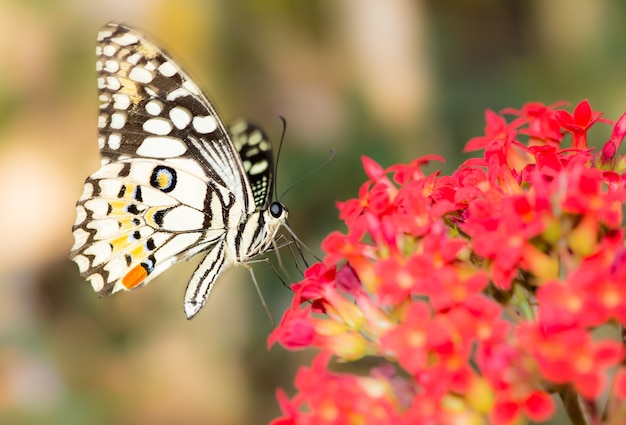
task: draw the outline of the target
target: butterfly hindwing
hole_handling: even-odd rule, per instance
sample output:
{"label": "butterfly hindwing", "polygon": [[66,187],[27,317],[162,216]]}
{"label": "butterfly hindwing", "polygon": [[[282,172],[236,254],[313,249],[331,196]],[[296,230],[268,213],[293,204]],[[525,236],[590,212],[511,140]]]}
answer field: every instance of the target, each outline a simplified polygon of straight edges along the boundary
{"label": "butterfly hindwing", "polygon": [[144,284],[178,260],[189,257],[194,254],[193,248],[207,247],[224,236],[225,226],[222,215],[209,214],[218,207],[221,199],[214,187],[192,174],[182,169],[176,170],[163,161],[143,160],[136,159],[119,161],[107,164],[87,179],[84,192],[77,204],[78,216],[74,227],[75,245],[70,255],[79,263],[83,277],[91,280],[94,288],[103,295]]}

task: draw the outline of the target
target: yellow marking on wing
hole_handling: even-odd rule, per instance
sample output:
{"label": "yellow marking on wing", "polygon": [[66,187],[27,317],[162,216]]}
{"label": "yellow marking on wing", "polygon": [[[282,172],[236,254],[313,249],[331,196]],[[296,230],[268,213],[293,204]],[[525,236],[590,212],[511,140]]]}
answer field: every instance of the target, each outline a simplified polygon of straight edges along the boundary
{"label": "yellow marking on wing", "polygon": [[118,221],[122,230],[125,230],[133,228],[140,227],[133,222],[137,217],[125,213],[125,214],[117,218]]}
{"label": "yellow marking on wing", "polygon": [[144,244],[141,244],[129,252],[129,255],[131,255],[133,259],[141,259],[145,258],[148,252],[144,249]]}
{"label": "yellow marking on wing", "polygon": [[111,211],[110,215],[115,214],[128,214],[126,210],[128,203],[127,201],[121,201],[113,200],[115,201],[110,201],[109,203],[111,207]]}
{"label": "yellow marking on wing", "polygon": [[129,183],[125,183],[125,190],[123,194],[120,198],[127,199],[134,199],[133,196],[135,192],[136,186],[136,184]]}
{"label": "yellow marking on wing", "polygon": [[123,235],[121,236],[120,236],[110,240],[110,242],[113,247],[113,252],[116,253],[128,248],[134,241],[129,240],[129,235]]}
{"label": "yellow marking on wing", "polygon": [[130,255],[133,260],[138,259],[144,259],[148,253],[145,248],[145,243],[140,243],[130,235],[126,234],[115,238],[110,240],[110,242],[113,247],[112,253],[117,253],[126,250],[132,247],[136,244],[138,244],[128,252],[127,255]]}
{"label": "yellow marking on wing", "polygon": [[167,173],[162,171],[157,174],[156,179],[157,184],[159,189],[163,189],[168,187],[170,184],[171,179],[169,173]]}
{"label": "yellow marking on wing", "polygon": [[144,214],[144,218],[146,222],[146,224],[156,229],[161,228],[162,225],[157,224],[154,220],[154,217],[156,213],[163,210],[163,207],[151,207],[146,210]]}

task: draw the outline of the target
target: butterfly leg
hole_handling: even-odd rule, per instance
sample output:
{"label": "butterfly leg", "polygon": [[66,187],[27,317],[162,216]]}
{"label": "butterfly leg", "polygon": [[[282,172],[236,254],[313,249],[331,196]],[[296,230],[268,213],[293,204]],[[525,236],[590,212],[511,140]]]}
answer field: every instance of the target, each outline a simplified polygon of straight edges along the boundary
{"label": "butterfly leg", "polygon": [[[263,307],[267,314],[270,320],[273,329],[275,325],[273,318],[266,302],[263,296],[255,276],[253,269],[250,265],[245,263],[240,264],[247,268],[251,275],[254,284]],[[266,258],[262,259],[249,261],[250,262],[258,262],[265,261],[269,262],[270,261]]]}
{"label": "butterfly leg", "polygon": [[188,319],[193,318],[205,304],[215,281],[224,269],[233,264],[224,253],[225,245],[225,241],[221,240],[211,248],[198,266],[191,278],[185,291],[184,304],[185,313]]}

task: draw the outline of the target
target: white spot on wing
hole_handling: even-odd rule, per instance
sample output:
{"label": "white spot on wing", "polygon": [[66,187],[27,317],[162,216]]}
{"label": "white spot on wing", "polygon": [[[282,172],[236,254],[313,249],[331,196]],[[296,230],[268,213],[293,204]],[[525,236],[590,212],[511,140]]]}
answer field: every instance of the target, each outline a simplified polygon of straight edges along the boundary
{"label": "white spot on wing", "polygon": [[176,88],[178,89],[174,90],[167,95],[167,100],[172,101],[180,97],[185,97],[190,95],[189,91],[186,90],[182,88]]}
{"label": "white spot on wing", "polygon": [[120,93],[113,94],[114,103],[113,106],[116,109],[122,110],[126,110],[130,105],[131,102],[129,96],[125,94],[121,93]]}
{"label": "white spot on wing", "polygon": [[[77,228],[73,233],[74,239],[74,243],[71,249],[73,251],[78,249],[84,246],[87,241],[89,237],[89,233],[85,231],[85,230],[81,228]],[[81,272],[83,272],[87,269],[81,269]]]}
{"label": "white spot on wing", "polygon": [[266,152],[270,150],[271,149],[271,145],[267,140],[263,140],[260,144],[259,142],[259,148],[262,150],[260,151]]}
{"label": "white spot on wing", "polygon": [[121,88],[121,84],[117,78],[113,76],[109,76],[107,77],[106,78],[106,88],[115,91],[119,90]]}
{"label": "white spot on wing", "polygon": [[170,121],[166,119],[162,118],[152,118],[146,121],[145,121],[143,125],[143,129],[148,132],[157,135],[166,135],[170,133],[172,129],[172,125]]}
{"label": "white spot on wing", "polygon": [[129,33],[125,33],[120,36],[113,38],[112,41],[122,46],[126,46],[137,43],[139,41],[137,37],[134,35]]}
{"label": "white spot on wing", "polygon": [[179,129],[183,129],[187,127],[191,121],[191,114],[185,107],[177,106],[170,110],[169,116],[175,126]]}
{"label": "white spot on wing", "polygon": [[102,30],[98,33],[97,37],[97,41],[103,41],[104,39],[112,36],[112,32],[109,30]]}
{"label": "white spot on wing", "polygon": [[90,276],[86,279],[91,283],[93,289],[97,292],[101,291],[103,289],[104,285],[104,281],[101,275],[99,274],[94,274]]}
{"label": "white spot on wing", "polygon": [[[87,209],[92,212],[92,217],[97,218],[106,217],[108,212],[109,205],[108,201],[103,199],[95,198],[89,200],[84,204]],[[86,227],[91,228],[89,224]]]}
{"label": "white spot on wing", "polygon": [[91,198],[93,194],[93,187],[92,183],[89,182],[84,184],[83,191],[79,199],[79,200],[83,200]]}
{"label": "white spot on wing", "polygon": [[156,116],[160,115],[163,109],[163,105],[160,101],[154,100],[150,100],[145,106],[146,111],[151,115]]}
{"label": "white spot on wing", "polygon": [[110,44],[103,47],[102,52],[105,56],[109,56],[110,57],[114,56],[117,50],[117,49],[114,45],[110,45]]}
{"label": "white spot on wing", "polygon": [[103,128],[106,126],[107,122],[107,115],[101,114],[98,117],[98,128]]}
{"label": "white spot on wing", "polygon": [[204,134],[210,133],[216,130],[217,126],[216,120],[212,116],[208,116],[200,117],[202,116],[197,116],[193,118],[193,126],[195,130],[199,133]]}
{"label": "white spot on wing", "polygon": [[179,156],[186,152],[185,145],[181,139],[170,137],[157,136],[153,137],[146,137],[137,150],[137,154],[141,156],[160,158],[165,158]]}
{"label": "white spot on wing", "polygon": [[[117,61],[113,60],[107,60],[105,63],[104,67],[105,71],[112,73],[114,73],[118,71],[119,69],[119,64]],[[102,63],[100,62],[99,62],[100,64]]]}
{"label": "white spot on wing", "polygon": [[169,62],[165,62],[160,65],[158,69],[161,74],[166,77],[171,77],[177,73],[177,69],[176,68],[172,63]]}
{"label": "white spot on wing", "polygon": [[267,169],[269,164],[266,160],[262,160],[264,161],[259,161],[250,167],[248,171],[250,175],[255,175],[259,174],[263,172]]}
{"label": "white spot on wing", "polygon": [[96,231],[94,238],[100,240],[107,238],[114,235],[119,232],[120,224],[116,219],[100,219],[89,222],[86,226],[88,229],[92,229]]}
{"label": "white spot on wing", "polygon": [[90,265],[89,261],[86,256],[80,255],[78,255],[72,258],[72,259],[78,266],[81,273],[82,273],[89,269],[89,265]]}
{"label": "white spot on wing", "polygon": [[112,253],[112,249],[110,244],[106,241],[101,241],[93,244],[83,251],[83,255],[92,256],[96,257],[92,261],[92,267],[95,267],[103,263],[110,257]]}
{"label": "white spot on wing", "polygon": [[76,216],[75,225],[78,225],[82,223],[86,220],[87,216],[87,214],[85,208],[81,205],[77,205],[76,210]]}
{"label": "white spot on wing", "polygon": [[130,79],[139,83],[147,84],[151,82],[153,78],[153,74],[146,69],[137,66],[132,69],[128,75]]}
{"label": "white spot on wing", "polygon": [[108,271],[108,279],[111,281],[116,280],[122,277],[127,268],[126,263],[124,258],[120,256],[117,256],[110,259],[108,263],[104,266],[104,270]]}
{"label": "white spot on wing", "polygon": [[110,149],[115,150],[119,149],[119,148],[121,144],[121,135],[118,133],[113,133],[109,135],[108,140],[108,145]]}
{"label": "white spot on wing", "polygon": [[263,139],[262,133],[259,131],[255,131],[249,136],[248,143],[251,145],[255,145],[261,142]]}
{"label": "white spot on wing", "polygon": [[126,61],[134,65],[137,65],[142,56],[138,53],[134,53],[126,58]]}
{"label": "white spot on wing", "polygon": [[126,123],[126,114],[124,113],[120,113],[116,112],[111,115],[111,120],[110,127],[114,129],[119,129],[123,128]]}
{"label": "white spot on wing", "polygon": [[[99,182],[100,194],[101,197],[107,197],[116,198],[121,188],[122,183],[118,180],[102,180]],[[112,164],[107,164],[107,167],[111,165]]]}

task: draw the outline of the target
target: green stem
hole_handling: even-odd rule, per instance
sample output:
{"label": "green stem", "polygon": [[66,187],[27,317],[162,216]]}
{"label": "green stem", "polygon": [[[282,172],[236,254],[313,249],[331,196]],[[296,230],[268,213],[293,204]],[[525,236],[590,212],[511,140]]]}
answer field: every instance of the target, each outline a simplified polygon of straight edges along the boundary
{"label": "green stem", "polygon": [[581,396],[570,386],[565,386],[559,393],[563,401],[567,414],[571,421],[572,425],[595,425],[600,424],[597,408],[594,402]]}

